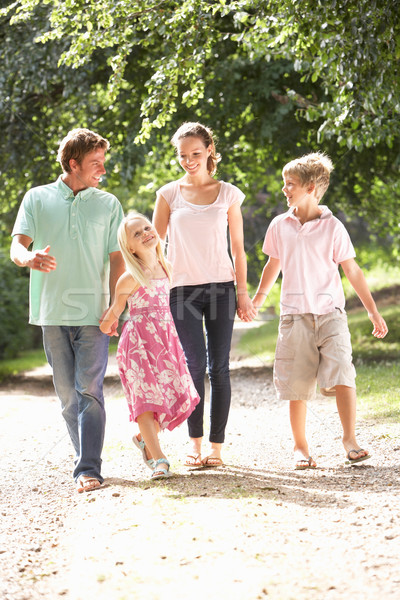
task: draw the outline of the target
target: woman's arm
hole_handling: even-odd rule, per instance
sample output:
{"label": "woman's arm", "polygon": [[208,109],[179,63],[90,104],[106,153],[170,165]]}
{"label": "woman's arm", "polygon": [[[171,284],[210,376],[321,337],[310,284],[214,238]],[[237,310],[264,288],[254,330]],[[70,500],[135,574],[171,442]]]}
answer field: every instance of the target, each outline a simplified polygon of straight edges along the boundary
{"label": "woman's arm", "polygon": [[230,207],[228,211],[228,221],[231,243],[231,251],[234,262],[237,286],[238,311],[238,316],[244,321],[249,322],[257,315],[247,291],[247,260],[244,248],[243,221],[242,215],[239,203],[237,202]]}
{"label": "woman's arm", "polygon": [[153,216],[153,224],[161,240],[165,240],[167,234],[167,230],[170,216],[170,208],[163,196],[158,196],[155,205]]}
{"label": "woman's arm", "polygon": [[102,318],[100,322],[100,330],[105,334],[118,336],[115,325],[125,308],[128,297],[140,286],[129,273],[125,272],[119,279],[116,286],[115,291],[114,299],[111,305]]}

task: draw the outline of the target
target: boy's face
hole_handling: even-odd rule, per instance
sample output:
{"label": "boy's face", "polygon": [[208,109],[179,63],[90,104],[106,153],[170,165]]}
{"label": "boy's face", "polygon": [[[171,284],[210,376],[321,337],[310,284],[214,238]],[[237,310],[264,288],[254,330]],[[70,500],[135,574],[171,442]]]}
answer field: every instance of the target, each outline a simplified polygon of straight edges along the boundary
{"label": "boy's face", "polygon": [[289,174],[283,175],[284,185],[282,189],[287,201],[288,206],[292,208],[298,208],[302,206],[310,201],[310,196],[314,188],[311,184],[302,185],[299,177],[295,175]]}

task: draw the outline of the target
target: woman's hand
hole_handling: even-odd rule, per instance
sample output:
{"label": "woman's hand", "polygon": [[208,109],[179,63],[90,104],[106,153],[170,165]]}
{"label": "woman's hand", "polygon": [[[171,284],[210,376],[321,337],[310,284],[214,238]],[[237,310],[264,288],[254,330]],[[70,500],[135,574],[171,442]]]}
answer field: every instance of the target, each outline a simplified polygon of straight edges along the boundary
{"label": "woman's hand", "polygon": [[247,292],[248,291],[237,291],[237,313],[240,319],[245,322],[251,322],[257,315],[257,311],[252,302]]}

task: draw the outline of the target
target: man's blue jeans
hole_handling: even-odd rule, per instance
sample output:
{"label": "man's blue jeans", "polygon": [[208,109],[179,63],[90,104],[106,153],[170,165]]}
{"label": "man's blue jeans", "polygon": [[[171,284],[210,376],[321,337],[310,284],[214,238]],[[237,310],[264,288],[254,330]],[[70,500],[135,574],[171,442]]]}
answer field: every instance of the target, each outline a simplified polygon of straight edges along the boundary
{"label": "man's blue jeans", "polygon": [[49,363],[53,370],[53,379],[55,390],[61,402],[62,411],[76,455],[74,474],[75,481],[81,475],[92,476],[103,482],[101,475],[101,454],[104,440],[105,422],[105,414],[103,390],[103,381],[107,365],[109,337],[104,335],[97,326],[42,326],[45,352]]}
{"label": "man's blue jeans", "polygon": [[[189,436],[193,438],[203,437],[204,394],[205,390],[204,382],[207,366],[210,383],[210,442],[223,443],[230,408],[231,392],[229,360],[233,326],[236,310],[236,294],[233,281],[225,283],[215,283],[193,286],[176,287],[171,290],[170,305],[175,324],[186,358],[189,370],[200,398],[200,402],[188,419]],[[204,336],[203,319],[205,328],[206,340]]]}

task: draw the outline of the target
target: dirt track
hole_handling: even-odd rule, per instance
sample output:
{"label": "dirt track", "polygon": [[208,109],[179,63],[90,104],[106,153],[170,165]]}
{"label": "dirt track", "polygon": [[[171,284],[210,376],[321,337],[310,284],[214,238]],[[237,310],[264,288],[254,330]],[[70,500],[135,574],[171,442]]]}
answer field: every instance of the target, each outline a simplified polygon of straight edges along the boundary
{"label": "dirt track", "polygon": [[187,599],[230,600],[254,600],[258,599],[295,600],[400,598],[400,534],[399,499],[400,424],[385,425],[359,420],[358,437],[373,455],[371,460],[354,467],[345,467],[335,402],[318,397],[309,410],[309,437],[319,469],[312,471],[293,471],[287,406],[277,403],[273,392],[270,369],[256,359],[232,362],[233,401],[224,456],[225,468],[191,471],[182,466],[186,440],[186,427],[163,434],[163,442],[176,476],[165,482],[148,482],[148,472],[130,441],[132,430],[118,380],[111,368],[107,381],[107,427],[103,469],[106,484],[97,492],[77,495],[70,475],[72,455],[62,419],[46,370],[0,390],[0,410],[2,482],[1,486],[0,597],[4,600],[27,600],[65,598],[73,600]]}

